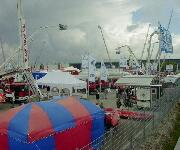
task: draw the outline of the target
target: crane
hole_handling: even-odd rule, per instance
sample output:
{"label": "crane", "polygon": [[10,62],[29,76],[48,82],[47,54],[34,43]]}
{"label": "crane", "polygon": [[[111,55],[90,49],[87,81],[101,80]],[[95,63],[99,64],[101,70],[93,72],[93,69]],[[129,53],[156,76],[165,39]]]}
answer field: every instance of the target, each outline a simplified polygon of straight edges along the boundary
{"label": "crane", "polygon": [[108,57],[111,67],[112,67],[112,63],[109,53],[106,42],[104,36],[102,29],[102,28],[99,24],[98,27],[99,31],[100,29],[101,34],[105,47]]}
{"label": "crane", "polygon": [[138,62],[138,60],[134,53],[130,47],[131,46],[126,45],[122,45],[122,46],[116,48],[116,50],[119,50],[124,47],[127,47],[128,51],[130,55],[131,58],[133,56],[135,59],[137,65],[140,66]]}
{"label": "crane", "polygon": [[143,48],[140,59],[140,63],[142,63],[142,61],[145,49],[148,37],[149,33],[149,31],[151,24],[149,24],[146,36],[144,46],[143,44]]}

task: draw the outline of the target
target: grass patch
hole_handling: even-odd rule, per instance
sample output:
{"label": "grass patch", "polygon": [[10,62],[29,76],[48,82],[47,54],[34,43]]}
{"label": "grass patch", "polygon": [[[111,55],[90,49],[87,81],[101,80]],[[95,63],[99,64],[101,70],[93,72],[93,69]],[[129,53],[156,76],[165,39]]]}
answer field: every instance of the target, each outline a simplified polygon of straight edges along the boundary
{"label": "grass patch", "polygon": [[163,144],[163,150],[174,150],[174,148],[177,142],[179,137],[180,137],[180,104],[179,102],[177,106],[176,110],[177,109],[176,113],[176,117],[173,123],[173,128],[170,132],[170,135],[168,139],[167,137],[167,139]]}

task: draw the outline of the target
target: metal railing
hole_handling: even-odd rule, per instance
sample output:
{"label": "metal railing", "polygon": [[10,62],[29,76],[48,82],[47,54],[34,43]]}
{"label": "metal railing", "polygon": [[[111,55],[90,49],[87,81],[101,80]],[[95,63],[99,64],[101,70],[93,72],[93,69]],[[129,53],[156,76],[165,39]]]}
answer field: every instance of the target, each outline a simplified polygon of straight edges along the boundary
{"label": "metal railing", "polygon": [[[108,131],[101,137],[100,137],[91,143],[90,143],[82,148],[80,149],[83,150],[95,149],[106,150],[136,150],[143,149],[143,145],[151,135],[153,135],[162,121],[166,118],[169,117],[170,112],[171,112],[179,99],[180,93],[180,88],[166,88],[168,89],[164,89],[164,92],[162,97],[154,102],[152,108],[140,110],[138,111],[142,114],[144,114],[142,118],[134,119],[135,117],[131,116],[130,118],[126,119],[122,119],[120,120],[120,124],[114,128],[113,128]],[[98,146],[98,148],[95,147]]]}

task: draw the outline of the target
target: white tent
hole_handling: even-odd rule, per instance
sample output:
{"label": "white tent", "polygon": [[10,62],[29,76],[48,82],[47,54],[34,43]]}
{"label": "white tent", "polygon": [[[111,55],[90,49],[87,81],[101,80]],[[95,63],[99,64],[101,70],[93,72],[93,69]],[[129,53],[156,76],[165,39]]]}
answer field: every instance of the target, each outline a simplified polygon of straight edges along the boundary
{"label": "white tent", "polygon": [[72,93],[72,88],[77,89],[83,89],[87,87],[87,83],[84,81],[78,79],[69,74],[70,73],[60,71],[60,70],[56,71],[53,71],[49,72],[42,78],[38,80],[37,79],[37,84],[40,85],[47,85],[51,87],[51,88],[56,87],[60,89],[67,88],[71,91],[69,92]]}

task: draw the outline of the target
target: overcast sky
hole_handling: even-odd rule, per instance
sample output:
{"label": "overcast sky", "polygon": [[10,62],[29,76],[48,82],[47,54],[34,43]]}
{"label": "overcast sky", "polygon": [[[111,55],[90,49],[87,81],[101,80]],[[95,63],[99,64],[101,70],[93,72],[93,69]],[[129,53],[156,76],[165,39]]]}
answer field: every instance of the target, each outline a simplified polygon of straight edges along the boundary
{"label": "overcast sky", "polygon": [[[107,55],[101,36],[100,32],[97,27],[98,25],[102,26],[104,34],[110,54],[111,59],[116,59],[119,57],[115,53],[115,48],[125,44],[130,45],[137,57],[140,57],[143,47],[147,30],[150,23],[151,25],[150,33],[157,29],[158,21],[160,21],[163,26],[167,27],[168,22],[172,8],[174,9],[173,17],[170,28],[173,37],[174,55],[168,56],[174,58],[180,58],[180,0],[22,0],[23,4],[25,18],[27,27],[28,35],[30,35],[36,32],[33,37],[33,41],[30,43],[29,48],[31,61],[34,62],[37,58],[37,63],[45,63],[49,64],[57,62],[73,62],[78,61],[80,63],[81,55],[89,52],[98,59],[107,59]],[[13,53],[19,46],[18,21],[17,17],[16,0],[0,0],[0,36],[3,42],[6,57]],[[64,24],[68,26],[68,30],[64,31],[58,31],[58,23]],[[35,32],[42,26],[57,26],[57,28],[51,28]],[[127,49],[121,49],[126,53],[127,53]],[[0,57],[2,61],[2,53]],[[153,40],[156,41],[157,37]]]}

